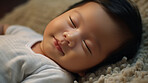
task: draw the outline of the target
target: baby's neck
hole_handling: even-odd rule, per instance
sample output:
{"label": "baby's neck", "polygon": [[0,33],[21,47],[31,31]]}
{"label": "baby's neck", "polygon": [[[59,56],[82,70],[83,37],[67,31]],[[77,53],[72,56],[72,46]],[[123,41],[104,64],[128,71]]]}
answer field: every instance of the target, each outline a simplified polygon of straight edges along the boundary
{"label": "baby's neck", "polygon": [[35,53],[44,55],[43,51],[42,50],[40,44],[41,44],[41,40],[40,42],[35,43],[31,48]]}

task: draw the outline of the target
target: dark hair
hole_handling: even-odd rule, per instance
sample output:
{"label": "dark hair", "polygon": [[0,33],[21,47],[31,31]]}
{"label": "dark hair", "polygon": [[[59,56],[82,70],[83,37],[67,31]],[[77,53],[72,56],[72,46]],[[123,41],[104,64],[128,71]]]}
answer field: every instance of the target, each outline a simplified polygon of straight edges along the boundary
{"label": "dark hair", "polygon": [[[141,17],[139,11],[137,7],[132,1],[128,0],[83,0],[69,7],[67,11],[71,9],[79,6],[88,2],[92,1],[97,3],[101,5],[107,13],[113,17],[113,19],[118,20],[119,20],[124,24],[126,25],[129,31],[132,35],[133,37],[131,38],[127,41],[121,46],[113,52],[101,63],[102,65],[115,63],[116,62],[122,59],[122,57],[126,56],[129,59],[133,58],[136,54],[139,48],[141,42],[142,30],[142,24]],[[123,26],[122,28],[124,28]]]}

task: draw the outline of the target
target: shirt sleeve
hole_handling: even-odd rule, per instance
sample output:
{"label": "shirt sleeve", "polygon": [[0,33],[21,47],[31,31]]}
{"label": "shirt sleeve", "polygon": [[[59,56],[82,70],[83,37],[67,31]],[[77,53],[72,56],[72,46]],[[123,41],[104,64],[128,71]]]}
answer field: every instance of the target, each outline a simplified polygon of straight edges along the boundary
{"label": "shirt sleeve", "polygon": [[25,78],[21,83],[73,83],[73,80],[71,75],[70,74],[59,69],[55,69],[47,67],[49,68],[45,69],[47,68],[40,68],[38,72],[36,72],[33,74]]}
{"label": "shirt sleeve", "polygon": [[25,36],[38,36],[36,35],[41,36],[40,34],[32,30],[31,28],[19,25],[11,25],[11,27],[10,25],[6,31],[6,35],[12,35]]}

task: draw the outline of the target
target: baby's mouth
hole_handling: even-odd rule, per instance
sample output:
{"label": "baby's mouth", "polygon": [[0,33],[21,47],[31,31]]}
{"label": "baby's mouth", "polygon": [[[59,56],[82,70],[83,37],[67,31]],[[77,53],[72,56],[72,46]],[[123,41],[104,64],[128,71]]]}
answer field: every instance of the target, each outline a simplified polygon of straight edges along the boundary
{"label": "baby's mouth", "polygon": [[60,50],[58,51],[62,52],[63,56],[64,54],[64,53],[61,47],[58,42],[60,41],[53,36],[54,40],[55,40],[54,43],[55,46],[57,50]]}

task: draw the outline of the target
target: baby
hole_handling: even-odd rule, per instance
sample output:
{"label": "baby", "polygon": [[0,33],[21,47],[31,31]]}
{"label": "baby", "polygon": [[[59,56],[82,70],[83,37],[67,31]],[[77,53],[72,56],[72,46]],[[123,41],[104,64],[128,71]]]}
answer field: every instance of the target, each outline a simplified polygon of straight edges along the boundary
{"label": "baby", "polygon": [[77,74],[81,76],[85,75],[85,73],[98,66],[102,64],[104,65],[114,63],[120,60],[124,55],[129,59],[133,57],[136,53],[139,47],[141,41],[142,27],[141,18],[138,10],[134,4],[129,0],[83,0],[73,5],[66,11],[51,21],[47,26],[44,32],[43,36],[35,32],[30,29],[23,26],[15,25],[7,26],[9,25],[4,25],[0,27],[0,58],[0,82],[5,83],[21,83],[19,82],[26,83],[72,83],[74,78],[71,73]]}

